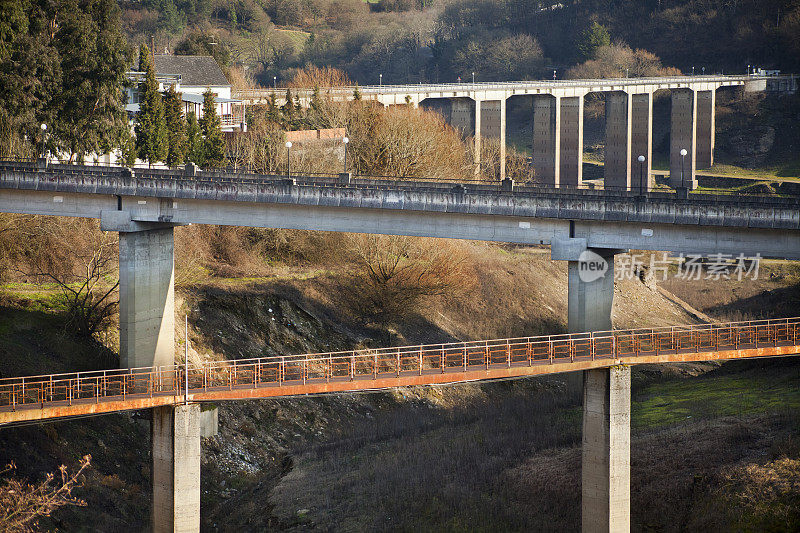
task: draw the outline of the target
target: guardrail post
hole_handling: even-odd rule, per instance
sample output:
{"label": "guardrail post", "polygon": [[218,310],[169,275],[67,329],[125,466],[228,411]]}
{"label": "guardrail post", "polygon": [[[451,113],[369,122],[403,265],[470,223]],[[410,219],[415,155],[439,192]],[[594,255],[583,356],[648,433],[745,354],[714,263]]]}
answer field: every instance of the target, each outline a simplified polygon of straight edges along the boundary
{"label": "guardrail post", "polygon": [[401,360],[399,349],[396,354],[396,374],[399,379],[400,374],[400,370]]}
{"label": "guardrail post", "polygon": [[355,376],[355,355],[351,355],[350,366],[350,373],[349,371],[350,376],[350,380],[353,381]]}
{"label": "guardrail post", "polygon": [[506,351],[507,353],[507,367],[510,368],[511,366],[511,352],[510,341],[507,341]]}

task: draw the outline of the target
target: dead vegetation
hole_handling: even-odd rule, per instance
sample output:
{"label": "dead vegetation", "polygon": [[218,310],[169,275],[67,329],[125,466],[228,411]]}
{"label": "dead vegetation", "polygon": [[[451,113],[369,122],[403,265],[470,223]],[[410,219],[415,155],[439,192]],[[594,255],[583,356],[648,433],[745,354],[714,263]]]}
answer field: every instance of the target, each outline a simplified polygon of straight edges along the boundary
{"label": "dead vegetation", "polygon": [[[73,490],[83,485],[84,472],[90,465],[92,456],[86,455],[79,461],[78,468],[70,474],[65,464],[59,467],[59,477],[52,473],[47,474],[41,483],[30,483],[15,477],[9,477],[0,484],[0,530],[10,533],[20,533],[37,531],[40,519],[51,515],[55,510],[65,506],[87,506],[85,501],[73,495]],[[0,475],[10,475],[16,470],[16,466],[12,461],[4,470],[0,470]]]}

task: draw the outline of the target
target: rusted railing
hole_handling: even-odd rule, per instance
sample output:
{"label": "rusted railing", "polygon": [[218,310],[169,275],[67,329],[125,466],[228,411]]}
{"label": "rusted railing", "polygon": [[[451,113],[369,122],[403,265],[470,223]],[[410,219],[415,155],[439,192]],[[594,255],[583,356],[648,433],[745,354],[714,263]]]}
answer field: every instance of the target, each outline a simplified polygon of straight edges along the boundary
{"label": "rusted railing", "polygon": [[[387,378],[440,373],[452,374],[452,381],[459,381],[459,374],[484,369],[564,363],[601,359],[613,359],[687,353],[708,353],[778,346],[800,346],[800,317],[785,319],[557,335],[313,354],[228,361],[215,361],[188,368],[188,393],[234,389],[284,386],[336,381],[379,380],[385,384]],[[105,402],[156,396],[181,396],[185,394],[186,368],[169,366],[110,370],[0,379],[0,410]]]}

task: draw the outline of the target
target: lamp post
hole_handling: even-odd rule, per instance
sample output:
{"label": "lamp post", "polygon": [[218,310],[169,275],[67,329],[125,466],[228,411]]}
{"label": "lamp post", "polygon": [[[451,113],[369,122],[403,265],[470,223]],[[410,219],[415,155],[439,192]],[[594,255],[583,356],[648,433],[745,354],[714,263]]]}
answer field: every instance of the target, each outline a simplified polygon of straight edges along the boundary
{"label": "lamp post", "polygon": [[44,122],[40,125],[42,132],[42,158],[46,158],[45,147],[45,145],[46,141],[45,141],[47,126]]}
{"label": "lamp post", "polygon": [[626,68],[626,76],[624,77],[628,78],[629,76],[629,68]]}
{"label": "lamp post", "polygon": [[749,77],[750,73],[750,66],[748,63],[747,70],[747,74]]}
{"label": "lamp post", "polygon": [[475,83],[475,72],[472,72],[472,82],[474,86]]}
{"label": "lamp post", "polygon": [[344,172],[347,173],[347,150],[349,142],[349,139],[346,135],[343,139],[344,149]]}
{"label": "lamp post", "polygon": [[694,76],[695,74],[695,68],[696,67],[692,66],[692,74],[690,75]]}
{"label": "lamp post", "polygon": [[275,76],[273,76],[273,89],[276,90],[276,81],[277,77]]}
{"label": "lamp post", "polygon": [[290,172],[290,150],[292,146],[292,142],[288,140],[285,144],[285,145],[287,149],[287,176],[289,179],[291,175]]}
{"label": "lamp post", "polygon": [[702,67],[702,74],[704,77],[705,73],[705,67]]}
{"label": "lamp post", "polygon": [[682,159],[681,160],[681,188],[684,188],[684,172],[685,158],[688,153],[686,149],[681,149],[680,154]]}
{"label": "lamp post", "polygon": [[555,70],[553,70],[553,80],[556,80],[556,75],[557,71]]}
{"label": "lamp post", "polygon": [[640,165],[640,193],[643,194],[644,192],[643,165],[646,159],[644,155],[639,155],[637,159],[639,161]]}
{"label": "lamp post", "polygon": [[383,73],[379,74],[379,85],[382,86],[382,74]]}

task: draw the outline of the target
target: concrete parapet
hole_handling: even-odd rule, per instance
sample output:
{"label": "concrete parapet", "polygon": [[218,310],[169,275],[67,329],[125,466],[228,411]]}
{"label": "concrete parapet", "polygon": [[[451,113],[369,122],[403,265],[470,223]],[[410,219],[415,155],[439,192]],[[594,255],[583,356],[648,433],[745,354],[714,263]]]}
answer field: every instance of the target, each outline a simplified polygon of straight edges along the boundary
{"label": "concrete parapet", "polygon": [[157,533],[192,533],[200,531],[200,469],[201,408],[199,404],[158,407],[152,410],[152,471],[153,491],[152,514],[152,530]]}

